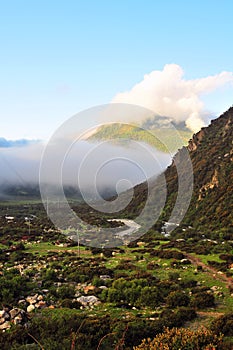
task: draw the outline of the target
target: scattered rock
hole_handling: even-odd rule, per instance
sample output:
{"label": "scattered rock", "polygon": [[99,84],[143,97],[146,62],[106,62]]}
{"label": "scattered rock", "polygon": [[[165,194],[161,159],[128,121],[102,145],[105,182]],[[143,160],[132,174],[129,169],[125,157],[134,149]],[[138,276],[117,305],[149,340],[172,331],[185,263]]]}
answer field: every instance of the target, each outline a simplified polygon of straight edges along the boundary
{"label": "scattered rock", "polygon": [[95,306],[99,305],[101,303],[99,299],[95,296],[91,295],[93,296],[82,296],[78,298],[77,297],[77,301],[81,303],[83,307]]}
{"label": "scattered rock", "polygon": [[15,309],[10,310],[10,315],[11,319],[12,319],[19,315],[22,310],[18,308],[13,308]]}
{"label": "scattered rock", "polygon": [[10,328],[11,326],[9,321],[6,321],[0,325],[0,330],[4,330],[5,332],[5,330]]}
{"label": "scattered rock", "polygon": [[12,308],[8,307],[6,308],[10,311],[8,312],[4,311],[6,310],[1,310],[0,313],[0,330],[4,331],[10,328],[12,324],[21,324],[21,325],[25,324],[28,320],[28,319],[27,315],[25,311],[19,308]]}
{"label": "scattered rock", "polygon": [[32,304],[30,304],[27,308],[27,312],[29,313],[33,311],[35,308],[36,307]]}
{"label": "scattered rock", "polygon": [[42,300],[37,303],[35,305],[36,308],[41,308],[39,309],[47,307],[47,303],[44,301]]}
{"label": "scattered rock", "polygon": [[105,289],[108,289],[107,286],[103,285],[98,287],[100,288],[98,289],[103,289],[101,290]]}
{"label": "scattered rock", "polygon": [[102,280],[107,280],[112,278],[108,275],[101,275],[98,277]]}
{"label": "scattered rock", "polygon": [[5,320],[2,316],[0,319],[0,325],[4,323],[5,321]]}
{"label": "scattered rock", "polygon": [[92,292],[97,288],[95,286],[89,285],[91,286],[87,286],[83,288],[84,293],[87,294],[88,294],[90,290]]}
{"label": "scattered rock", "polygon": [[26,301],[30,304],[36,304],[38,296],[38,294],[33,295],[35,296],[28,296],[26,299]]}
{"label": "scattered rock", "polygon": [[22,299],[18,301],[18,305],[22,306],[22,307],[27,305],[27,303],[25,299]]}

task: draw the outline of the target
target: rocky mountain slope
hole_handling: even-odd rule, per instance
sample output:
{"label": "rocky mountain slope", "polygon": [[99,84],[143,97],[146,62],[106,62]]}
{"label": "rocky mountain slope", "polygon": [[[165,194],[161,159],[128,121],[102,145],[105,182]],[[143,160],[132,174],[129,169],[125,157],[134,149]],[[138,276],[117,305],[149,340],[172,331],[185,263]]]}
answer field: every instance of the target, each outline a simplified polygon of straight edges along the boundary
{"label": "rocky mountain slope", "polygon": [[[178,151],[174,158],[172,165],[167,168],[165,174],[167,185],[167,202],[159,221],[163,220],[165,221],[169,220],[171,211],[176,201],[178,186],[178,180],[177,169],[175,164],[178,160],[182,167],[183,157],[183,153],[188,150],[192,164],[194,184],[193,185],[193,194],[189,208],[180,226],[176,231],[182,231],[182,228],[190,226],[197,231],[205,233],[209,232],[229,238],[233,233],[233,107],[232,107],[218,118],[212,121],[209,126],[201,129],[198,133],[194,134],[187,147]],[[146,184],[141,184],[135,188],[135,194],[134,199],[128,207],[128,211],[134,215],[138,215],[142,202],[146,200],[147,192],[147,188]],[[186,171],[184,162],[183,167],[183,177],[185,180]]]}
{"label": "rocky mountain slope", "polygon": [[193,136],[189,143],[188,147],[193,166],[194,178],[194,188],[193,199],[185,220],[188,222],[192,221],[195,226],[200,228],[203,224],[207,225],[210,229],[214,230],[221,228],[233,233],[233,179],[233,108],[231,108],[217,119],[213,121],[209,127],[203,129],[198,133]]}

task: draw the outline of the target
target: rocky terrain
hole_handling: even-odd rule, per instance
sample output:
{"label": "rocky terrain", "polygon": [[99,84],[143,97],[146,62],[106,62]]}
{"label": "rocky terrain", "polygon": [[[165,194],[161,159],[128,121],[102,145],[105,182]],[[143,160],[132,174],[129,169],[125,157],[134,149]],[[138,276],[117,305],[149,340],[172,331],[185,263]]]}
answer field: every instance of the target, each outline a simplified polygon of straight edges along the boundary
{"label": "rocky terrain", "polygon": [[[88,247],[71,240],[72,228],[69,235],[59,232],[47,217],[42,204],[38,202],[1,202],[0,210],[0,349],[11,349],[24,350],[28,349],[65,350],[119,349],[130,350],[135,347],[139,349],[149,349],[163,339],[164,344],[171,343],[171,339],[183,337],[200,349],[230,350],[233,346],[233,282],[232,189],[233,167],[232,136],[233,108],[230,108],[226,113],[193,136],[186,148],[181,149],[175,157],[174,161],[165,173],[168,191],[167,202],[160,218],[145,235],[120,247]],[[175,165],[178,160],[182,162],[183,151],[188,152],[192,162],[194,179],[194,189],[190,206],[183,220],[170,235],[165,235],[163,230],[176,200],[177,188],[177,174]],[[89,225],[97,224],[111,230],[111,216],[101,216],[96,212],[79,203],[72,203],[73,207],[86,223],[85,230],[90,234]],[[126,211],[119,213],[118,220],[134,220],[140,211],[147,194],[146,183],[136,186],[134,197]],[[148,343],[147,338],[155,339]],[[185,177],[185,166],[182,170]]]}

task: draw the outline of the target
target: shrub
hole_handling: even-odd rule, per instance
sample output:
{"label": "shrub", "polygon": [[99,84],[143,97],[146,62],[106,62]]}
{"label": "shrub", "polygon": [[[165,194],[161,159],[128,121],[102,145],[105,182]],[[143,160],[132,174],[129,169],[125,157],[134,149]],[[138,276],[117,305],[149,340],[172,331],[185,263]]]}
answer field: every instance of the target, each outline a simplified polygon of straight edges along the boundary
{"label": "shrub", "polygon": [[178,279],[180,276],[181,275],[177,272],[169,272],[168,276],[170,281],[178,281]]}
{"label": "shrub", "polygon": [[190,305],[199,309],[211,307],[214,307],[215,305],[215,299],[213,294],[208,292],[196,293],[191,301]]}
{"label": "shrub", "polygon": [[233,336],[233,313],[229,313],[219,317],[212,322],[211,328],[214,332],[218,334],[222,333],[226,336]]}
{"label": "shrub", "polygon": [[186,306],[188,306],[190,302],[190,297],[188,295],[181,291],[176,291],[172,292],[168,295],[167,300],[166,300],[169,307]]}
{"label": "shrub", "polygon": [[222,343],[222,336],[216,336],[213,332],[203,328],[197,331],[192,331],[188,329],[180,328],[181,329],[175,328],[169,329],[165,328],[163,333],[157,335],[153,340],[149,339],[144,339],[140,345],[134,348],[134,350],[188,350],[213,350]]}
{"label": "shrub", "polygon": [[64,285],[60,287],[57,290],[57,297],[62,300],[62,299],[66,299],[73,298],[75,294],[75,290],[74,286],[66,285]]}
{"label": "shrub", "polygon": [[189,321],[190,321],[196,318],[197,317],[197,313],[196,312],[193,308],[187,307],[179,307],[177,310],[176,315],[177,313],[177,317],[181,319],[183,323]]}
{"label": "shrub", "polygon": [[157,287],[145,287],[141,290],[141,294],[140,297],[137,302],[137,306],[147,306],[153,308],[157,307],[163,300],[163,299],[159,290]]}

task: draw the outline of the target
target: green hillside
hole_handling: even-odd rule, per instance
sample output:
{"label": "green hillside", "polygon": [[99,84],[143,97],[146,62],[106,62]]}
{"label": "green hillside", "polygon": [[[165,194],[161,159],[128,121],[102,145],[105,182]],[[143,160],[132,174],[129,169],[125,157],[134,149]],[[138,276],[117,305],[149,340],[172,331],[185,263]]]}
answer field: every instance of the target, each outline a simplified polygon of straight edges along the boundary
{"label": "green hillside", "polygon": [[176,151],[183,143],[183,145],[187,144],[188,140],[191,138],[192,134],[190,130],[183,129],[179,129],[175,130],[168,128],[158,128],[150,130],[127,124],[114,123],[113,124],[104,125],[99,128],[96,133],[89,138],[89,140],[112,140],[115,144],[119,140],[133,140],[147,143],[161,151],[165,152],[172,151]]}

